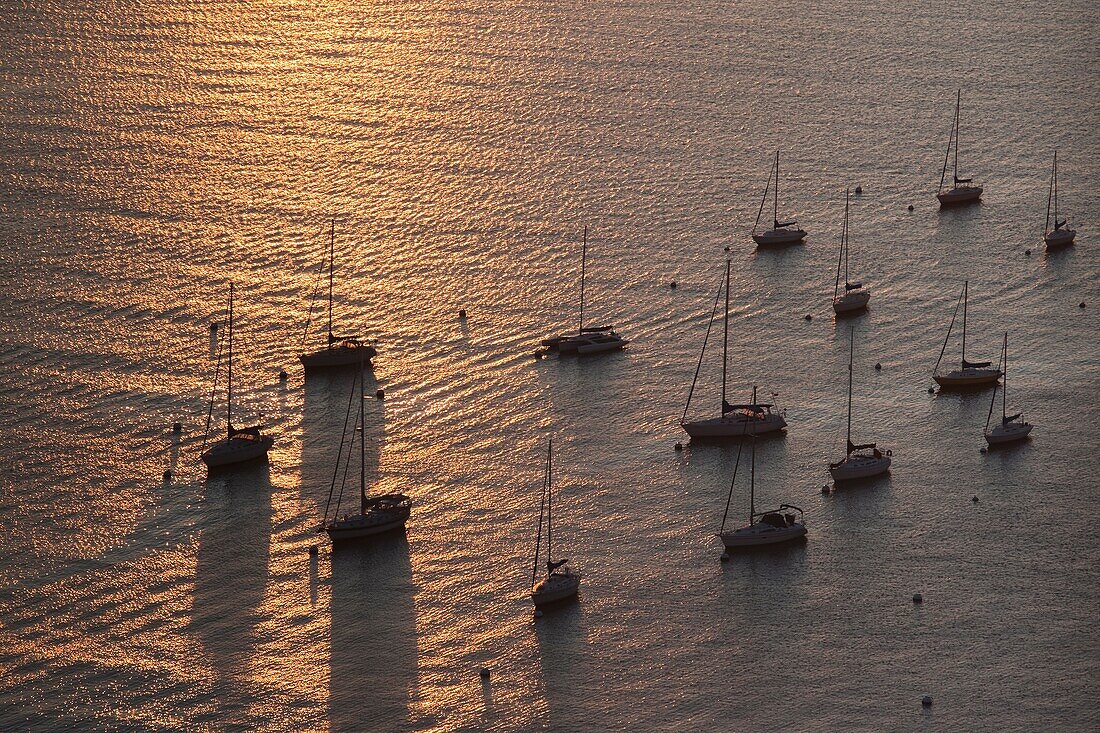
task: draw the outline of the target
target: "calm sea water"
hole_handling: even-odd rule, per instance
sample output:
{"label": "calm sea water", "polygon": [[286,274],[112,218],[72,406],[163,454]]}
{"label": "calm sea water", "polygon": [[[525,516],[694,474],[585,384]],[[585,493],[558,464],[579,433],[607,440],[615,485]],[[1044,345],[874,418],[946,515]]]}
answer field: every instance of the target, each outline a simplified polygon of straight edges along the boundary
{"label": "calm sea water", "polygon": [[[1094,3],[863,2],[367,3],[64,3],[45,0],[0,9],[0,458],[0,728],[7,730],[854,730],[1097,730],[1100,677],[1096,519],[1100,326],[1100,197],[1100,16]],[[788,435],[759,444],[759,500],[805,507],[811,533],[805,546],[720,563],[716,537],[737,447],[687,445],[678,423],[728,246],[734,270],[730,386],[737,401],[757,383],[787,408]],[[374,491],[405,490],[417,501],[406,535],[335,553],[312,532],[322,513],[352,379],[345,373],[303,380],[296,358],[331,215],[337,217],[337,324],[381,338],[367,409],[369,481]],[[279,436],[269,466],[209,480],[198,461],[213,369],[209,324],[221,317],[229,280],[237,282],[239,414],[264,420]],[[1010,405],[1037,425],[1031,441],[1010,451],[979,454],[989,395],[928,395],[929,377],[963,280],[970,279],[969,357],[996,359],[1002,331],[1010,331]],[[586,574],[580,602],[534,621],[526,598],[545,440],[555,436],[559,545]],[[581,227],[589,225],[589,315],[613,323],[633,342],[624,353],[584,361],[531,358],[538,339],[575,323]],[[855,437],[894,449],[891,477],[824,496],[825,463],[842,455],[849,325],[856,327]],[[804,247],[758,254],[747,239],[775,148],[784,149],[783,209],[811,232]],[[933,199],[958,87],[963,90],[962,168],[988,186],[981,206],[941,214]],[[851,215],[854,275],[873,290],[870,313],[839,325],[829,311],[845,187],[860,184]],[[1049,256],[1039,244],[1052,151],[1060,150],[1062,207],[1081,230],[1075,248]],[[701,412],[717,406],[718,364],[708,357],[697,395]],[[739,480],[733,508],[746,512],[746,486]]]}

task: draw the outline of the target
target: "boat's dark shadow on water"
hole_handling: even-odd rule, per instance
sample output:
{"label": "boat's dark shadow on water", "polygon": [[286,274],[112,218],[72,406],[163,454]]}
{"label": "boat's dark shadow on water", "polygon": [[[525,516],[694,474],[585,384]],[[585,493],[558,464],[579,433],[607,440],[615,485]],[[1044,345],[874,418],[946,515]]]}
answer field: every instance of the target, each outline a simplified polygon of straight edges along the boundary
{"label": "boat's dark shadow on water", "polygon": [[250,719],[249,706],[260,702],[261,691],[248,677],[262,615],[258,611],[264,599],[267,583],[271,531],[272,491],[268,466],[265,462],[207,478],[197,527],[199,534],[189,631],[197,637],[216,675],[212,686],[217,704],[208,722],[224,729],[236,727],[253,728],[256,722]]}
{"label": "boat's dark shadow on water", "polygon": [[418,667],[417,627],[414,584],[407,540],[404,532],[393,532],[341,546],[331,557],[331,618],[329,723],[332,731],[406,731],[414,728],[409,707],[416,690]]}
{"label": "boat's dark shadow on water", "polygon": [[[742,436],[722,437],[689,437],[687,446],[692,448],[703,447],[736,448],[744,441],[746,449],[752,436],[750,433]],[[782,442],[787,436],[787,429],[765,433],[755,436],[758,446],[766,444]]]}
{"label": "boat's dark shadow on water", "polygon": [[[334,474],[341,443],[341,431],[345,429],[343,450],[344,460],[340,462],[333,502],[339,493],[348,452],[352,451],[351,460],[347,465],[347,477],[341,511],[346,507],[358,511],[359,451],[359,433],[353,429],[357,418],[358,402],[358,387],[353,390],[360,370],[356,367],[311,371],[304,385],[302,427],[301,494],[318,508],[318,526],[322,520]],[[363,371],[365,400],[367,493],[377,479],[379,459],[384,432],[384,402],[375,397],[378,382],[369,364]],[[352,413],[348,415],[349,403]]]}
{"label": "boat's dark shadow on water", "polygon": [[534,620],[534,630],[538,644],[539,664],[547,703],[549,730],[576,731],[589,729],[604,716],[594,714],[592,708],[593,696],[599,692],[590,688],[590,680],[599,678],[594,669],[596,665],[592,658],[586,630],[586,615],[582,597],[542,607],[543,617]]}
{"label": "boat's dark shadow on water", "polygon": [[892,480],[892,466],[891,469],[882,474],[863,478],[841,480],[832,482],[832,488],[831,495],[842,492],[857,492],[884,488],[889,490]]}

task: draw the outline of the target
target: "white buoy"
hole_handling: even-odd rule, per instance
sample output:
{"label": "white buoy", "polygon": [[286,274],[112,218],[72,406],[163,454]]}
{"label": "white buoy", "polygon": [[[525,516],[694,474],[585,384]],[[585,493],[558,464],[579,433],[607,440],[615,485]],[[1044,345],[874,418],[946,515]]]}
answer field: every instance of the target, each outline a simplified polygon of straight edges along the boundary
{"label": "white buoy", "polygon": [[923,598],[921,593],[915,593],[912,598],[913,603],[918,604],[923,603]]}
{"label": "white buoy", "polygon": [[922,707],[928,708],[932,706],[933,700],[931,696],[927,695],[922,698]]}

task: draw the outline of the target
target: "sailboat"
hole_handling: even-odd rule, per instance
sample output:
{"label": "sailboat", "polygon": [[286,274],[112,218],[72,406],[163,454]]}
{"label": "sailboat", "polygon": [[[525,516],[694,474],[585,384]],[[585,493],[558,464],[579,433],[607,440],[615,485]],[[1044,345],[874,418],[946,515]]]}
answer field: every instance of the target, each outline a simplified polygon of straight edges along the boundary
{"label": "sailboat", "polygon": [[[773,168],[768,180],[751,236],[758,246],[781,245],[794,244],[802,241],[806,236],[807,232],[797,226],[797,221],[782,222],[778,220],[779,180],[779,159],[780,153],[777,149]],[[773,178],[775,182],[775,187],[773,205],[773,229],[758,231],[760,220]]]}
{"label": "sailboat", "polygon": [[[694,377],[680,425],[693,438],[722,438],[739,437],[749,434],[763,434],[782,430],[787,426],[784,417],[779,411],[773,411],[775,405],[768,403],[762,404],[757,402],[757,386],[753,387],[751,403],[745,404],[728,404],[727,397],[728,335],[730,290],[730,263],[727,259],[724,287],[720,287],[713,308]],[[687,416],[702,364],[718,304],[724,289],[725,295],[725,310],[723,322],[723,356],[720,416],[701,420],[687,421]]]}
{"label": "sailboat", "polygon": [[[365,413],[364,377],[361,364],[360,372],[357,376],[359,407],[356,426],[359,430],[360,446],[359,513],[339,515],[339,509],[343,493],[343,482],[337,496],[332,519],[327,519],[343,454],[343,435],[338,453],[325,511],[325,521],[319,531],[323,529],[334,543],[375,535],[405,527],[411,511],[412,500],[407,496],[398,492],[368,497],[366,490]],[[354,437],[348,448],[348,462],[353,448]],[[346,478],[347,460],[344,464],[344,477]],[[353,380],[352,389],[353,395],[356,387]]]}
{"label": "sailboat", "polygon": [[[1057,151],[1055,151],[1050,183],[1046,220],[1044,227],[1044,240],[1048,250],[1072,244],[1076,234],[1075,230],[1068,228],[1066,219],[1059,220],[1058,199],[1058,180]],[[1050,228],[1051,216],[1051,206],[1053,200],[1054,227]]]}
{"label": "sailboat", "polygon": [[991,402],[986,425],[983,431],[984,437],[990,446],[1018,441],[1027,438],[1033,427],[1030,423],[1020,420],[1022,413],[1018,413],[1012,416],[1007,416],[1007,331],[1004,337],[1002,352],[1002,364],[1005,376],[1004,382],[1001,389],[1002,397],[1002,418],[1000,424],[990,429],[990,422],[997,395],[996,386]]}
{"label": "sailboat", "polygon": [[580,314],[577,332],[564,334],[544,339],[541,345],[564,354],[591,354],[621,349],[630,342],[617,334],[611,326],[584,327],[584,302],[587,246],[587,226],[585,226],[583,235],[581,280],[580,289]]}
{"label": "sailboat", "polygon": [[[850,245],[849,234],[849,192],[846,188],[845,211],[839,259],[832,303],[834,311],[837,315],[857,312],[866,308],[871,296],[868,290],[864,289],[861,282],[850,282],[848,269]],[[843,269],[845,288],[842,294],[839,289],[842,265]]]}
{"label": "sailboat", "polygon": [[345,366],[369,362],[378,352],[374,346],[365,342],[357,335],[335,335],[333,328],[333,296],[334,274],[334,233],[335,221],[333,220],[330,230],[330,239],[328,285],[328,321],[326,345],[312,352],[300,354],[299,359],[305,369]]}
{"label": "sailboat", "polygon": [[[958,149],[960,122],[961,91],[959,89],[954,119],[941,176],[937,197],[942,207],[947,207],[968,204],[979,200],[984,188],[978,185],[974,185],[972,178],[958,178]],[[944,186],[948,161],[951,157],[952,149],[954,150],[953,185],[950,189],[945,190]]]}
{"label": "sailboat", "polygon": [[[540,504],[540,513],[532,577],[531,598],[534,605],[539,606],[576,596],[583,576],[568,566],[569,559],[553,560],[552,547],[552,438],[548,445],[545,473]],[[545,575],[540,578],[540,569],[539,565],[544,515],[546,530],[546,554]]]}
{"label": "sailboat", "polygon": [[751,440],[750,501],[749,523],[739,528],[727,530],[726,525],[741,454],[740,447],[734,469],[719,536],[727,551],[788,542],[805,537],[807,533],[803,509],[789,504],[782,504],[776,509],[759,512],[755,512],[755,467],[756,437],[753,433]]}
{"label": "sailboat", "polygon": [[849,373],[848,396],[846,455],[841,461],[829,464],[829,471],[835,482],[873,477],[888,471],[891,465],[891,451],[881,452],[875,443],[855,445],[852,441],[852,408],[854,349],[854,328],[851,334],[850,357],[848,368]]}
{"label": "sailboat", "polygon": [[[961,388],[986,386],[996,383],[1001,376],[1001,371],[997,369],[990,369],[991,362],[968,362],[965,357],[968,286],[968,281],[966,281],[948,330],[945,341],[933,372],[933,378],[943,388]],[[962,348],[960,368],[951,371],[946,374],[938,374],[938,369],[947,346],[961,304],[963,314],[962,327]]]}
{"label": "sailboat", "polygon": [[262,433],[264,425],[256,425],[243,428],[234,428],[232,421],[233,383],[233,322],[234,286],[231,281],[230,287],[228,314],[228,365],[226,418],[227,422],[227,437],[215,443],[201,453],[201,459],[210,468],[227,466],[266,457],[274,442],[274,436]]}

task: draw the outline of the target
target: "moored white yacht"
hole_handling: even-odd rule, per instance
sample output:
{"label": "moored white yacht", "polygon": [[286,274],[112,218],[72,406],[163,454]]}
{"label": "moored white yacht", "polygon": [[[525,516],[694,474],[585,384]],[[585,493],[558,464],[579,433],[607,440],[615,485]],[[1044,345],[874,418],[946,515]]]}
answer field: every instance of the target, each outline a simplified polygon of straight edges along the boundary
{"label": "moored white yacht", "polygon": [[[807,232],[797,226],[797,221],[782,222],[778,220],[779,178],[779,151],[777,150],[772,172],[769,177],[754,226],[751,235],[755,243],[761,247],[787,245],[801,242],[806,237]],[[775,182],[775,188],[773,204],[773,229],[758,231],[760,219],[773,177]]]}
{"label": "moored white yacht", "polygon": [[[965,359],[968,286],[968,281],[966,281],[954,314],[942,349],[933,372],[933,378],[941,387],[949,389],[962,389],[988,386],[997,382],[1001,376],[1001,370],[991,368],[991,362],[971,362]],[[962,336],[962,346],[960,367],[943,374],[938,374],[938,368],[945,352],[960,305],[963,313]]]}
{"label": "moored white yacht", "polygon": [[[334,543],[356,539],[404,528],[411,512],[412,501],[407,495],[396,493],[368,496],[366,492],[365,412],[364,377],[361,366],[356,378],[358,385],[359,408],[352,434],[358,429],[360,446],[359,513],[340,513],[340,505],[343,498],[343,480],[332,511],[332,520],[329,519],[329,507],[332,503],[343,454],[343,435],[337,458],[325,511],[325,520],[319,531],[324,530]],[[344,480],[347,475],[347,467],[354,444],[353,440],[348,446],[348,453],[344,463]],[[351,388],[354,395],[355,387],[354,381]]]}
{"label": "moored white yacht", "polygon": [[[832,304],[835,314],[840,315],[858,312],[866,308],[871,296],[869,291],[863,287],[862,282],[849,282],[849,255],[850,251],[849,228],[849,192],[846,188],[845,211],[840,252]],[[843,267],[844,291],[840,292],[841,267]]]}
{"label": "moored white yacht", "polygon": [[[730,291],[730,263],[727,259],[724,286],[719,288],[701,351],[696,371],[680,423],[682,428],[693,438],[731,438],[754,434],[759,435],[783,430],[787,425],[783,414],[772,403],[757,403],[757,387],[753,386],[752,401],[747,404],[729,404],[726,399],[727,383],[729,309]],[[715,417],[688,421],[687,416],[713,324],[719,299],[725,291],[725,312],[723,320],[723,359],[720,413]]]}
{"label": "moored white yacht", "polygon": [[582,252],[582,265],[580,291],[580,312],[578,330],[574,333],[567,333],[543,339],[541,345],[560,354],[592,354],[622,349],[630,342],[616,333],[612,326],[585,327],[584,322],[587,240],[587,225],[583,229]]}
{"label": "moored white yacht", "polygon": [[1002,365],[1004,372],[1004,382],[1001,388],[1002,400],[1002,417],[1000,423],[990,429],[990,423],[997,395],[996,387],[991,401],[989,414],[983,433],[986,441],[991,446],[1015,442],[1027,438],[1033,427],[1030,423],[1021,420],[1022,412],[1008,417],[1007,412],[1007,331],[1004,336],[1002,351]]}
{"label": "moored white yacht", "polygon": [[[1055,249],[1072,244],[1075,238],[1076,231],[1068,227],[1066,218],[1059,220],[1058,191],[1058,174],[1057,151],[1055,151],[1050,184],[1046,221],[1044,228],[1044,241],[1048,249]],[[1054,227],[1050,227],[1052,201],[1053,203],[1053,211]]]}
{"label": "moored white yacht", "polygon": [[[552,438],[549,443],[540,506],[540,513],[530,594],[532,602],[536,607],[571,598],[578,593],[582,575],[568,566],[568,559],[553,561],[552,550]],[[546,574],[539,578],[539,562],[544,515],[546,530]]]}
{"label": "moored white yacht", "polygon": [[891,467],[891,451],[881,452],[875,443],[857,445],[852,443],[851,430],[854,359],[854,328],[851,335],[849,370],[846,457],[837,462],[829,464],[829,472],[835,482],[847,481],[872,477],[885,473]]}
{"label": "moored white yacht", "polygon": [[[958,148],[960,121],[961,90],[959,90],[952,130],[949,140],[937,196],[942,208],[969,204],[979,200],[983,192],[982,186],[973,183],[973,178],[958,178]],[[953,186],[945,190],[944,186],[948,161],[954,149]]]}
{"label": "moored white yacht", "polygon": [[[265,458],[274,442],[274,436],[262,432],[264,426],[258,425],[238,429],[232,426],[233,378],[233,308],[234,286],[231,281],[228,314],[228,353],[226,418],[227,438],[218,441],[201,452],[201,459],[210,468],[217,468]],[[214,389],[218,388],[215,381]]]}
{"label": "moored white yacht", "polygon": [[306,370],[330,367],[348,366],[368,363],[377,353],[375,346],[365,341],[358,335],[336,335],[333,330],[333,294],[334,272],[334,220],[330,230],[329,272],[328,283],[328,323],[326,345],[312,352],[300,354],[298,358]]}
{"label": "moored white yacht", "polygon": [[726,525],[743,444],[739,449],[725,509],[721,529],[718,535],[727,551],[785,543],[804,538],[807,532],[803,509],[789,504],[781,504],[778,508],[761,512],[755,512],[755,467],[756,435],[751,435],[750,510],[747,524],[739,528],[727,530]]}

